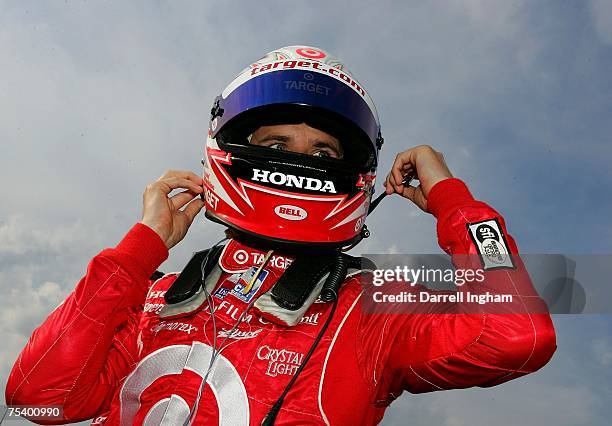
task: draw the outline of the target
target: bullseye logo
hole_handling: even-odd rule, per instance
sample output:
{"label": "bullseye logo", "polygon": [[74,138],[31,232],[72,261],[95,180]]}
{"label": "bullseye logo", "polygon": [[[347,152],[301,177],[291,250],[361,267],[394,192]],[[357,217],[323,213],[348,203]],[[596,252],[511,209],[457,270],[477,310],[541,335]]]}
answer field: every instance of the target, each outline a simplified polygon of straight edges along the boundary
{"label": "bullseye logo", "polygon": [[238,250],[233,254],[233,258],[236,263],[241,265],[247,263],[249,259],[249,257],[248,253],[244,250]]}
{"label": "bullseye logo", "polygon": [[296,48],[296,53],[307,58],[314,59],[321,59],[325,57],[326,55],[325,53],[319,50],[312,48],[298,48],[297,50]]}
{"label": "bullseye logo", "polygon": [[[168,384],[173,378],[187,370],[198,375],[201,380],[206,380],[206,387],[212,390],[218,409],[219,424],[227,425],[248,426],[250,422],[249,402],[244,384],[234,365],[223,355],[217,353],[214,368],[209,368],[209,362],[214,352],[213,348],[195,340],[191,345],[187,344],[167,346],[157,350],[144,357],[125,380],[120,392],[120,425],[134,424],[137,413],[143,408],[147,411],[143,421],[137,422],[144,425],[166,423],[161,420],[171,418],[173,424],[189,424],[191,406],[180,396],[166,392],[170,388]],[[142,394],[153,389],[157,400],[142,407]],[[285,367],[284,371],[279,368],[278,374],[289,374],[289,368]],[[163,393],[159,393],[160,382],[165,386]],[[292,369],[294,364],[289,364]]]}

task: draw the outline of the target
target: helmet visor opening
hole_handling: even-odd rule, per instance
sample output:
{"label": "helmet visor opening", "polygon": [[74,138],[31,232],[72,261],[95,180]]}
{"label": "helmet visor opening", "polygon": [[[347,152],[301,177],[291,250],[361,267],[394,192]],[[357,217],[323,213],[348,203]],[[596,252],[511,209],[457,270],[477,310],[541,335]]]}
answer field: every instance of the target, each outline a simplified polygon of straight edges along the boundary
{"label": "helmet visor opening", "polygon": [[375,166],[375,154],[367,137],[363,132],[348,120],[338,114],[312,106],[296,104],[282,104],[256,108],[245,112],[229,121],[217,135],[217,141],[221,148],[229,152],[242,148],[247,148],[262,155],[280,158],[287,155],[290,151],[278,150],[250,144],[250,137],[259,127],[286,124],[305,124],[330,135],[339,141],[342,149],[342,158],[324,157],[315,157],[305,154],[293,153],[301,161],[308,161],[313,158],[315,163],[321,161],[325,164],[365,172]]}

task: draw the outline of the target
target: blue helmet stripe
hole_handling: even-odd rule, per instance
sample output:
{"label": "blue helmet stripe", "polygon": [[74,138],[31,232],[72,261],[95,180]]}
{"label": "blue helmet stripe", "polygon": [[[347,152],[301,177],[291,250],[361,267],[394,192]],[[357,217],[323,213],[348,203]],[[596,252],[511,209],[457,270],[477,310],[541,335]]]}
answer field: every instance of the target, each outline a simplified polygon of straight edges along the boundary
{"label": "blue helmet stripe", "polygon": [[306,70],[293,69],[275,71],[261,74],[245,82],[230,93],[226,99],[219,99],[219,105],[223,110],[223,115],[217,118],[217,122],[213,132],[213,137],[231,119],[248,110],[259,107],[276,104],[303,104],[330,110],[343,116],[351,121],[366,134],[372,144],[373,150],[377,154],[376,142],[379,132],[379,124],[363,97],[348,85],[330,76]]}

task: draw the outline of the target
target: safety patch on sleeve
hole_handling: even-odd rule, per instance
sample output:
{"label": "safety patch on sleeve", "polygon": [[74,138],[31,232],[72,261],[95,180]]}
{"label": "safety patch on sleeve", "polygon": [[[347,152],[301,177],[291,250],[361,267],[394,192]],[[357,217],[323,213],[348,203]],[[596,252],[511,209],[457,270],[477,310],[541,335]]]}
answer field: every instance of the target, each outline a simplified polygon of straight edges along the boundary
{"label": "safety patch on sleeve", "polygon": [[505,268],[513,269],[515,266],[506,240],[498,220],[495,218],[479,222],[467,224],[468,231],[473,241],[476,246],[485,270]]}

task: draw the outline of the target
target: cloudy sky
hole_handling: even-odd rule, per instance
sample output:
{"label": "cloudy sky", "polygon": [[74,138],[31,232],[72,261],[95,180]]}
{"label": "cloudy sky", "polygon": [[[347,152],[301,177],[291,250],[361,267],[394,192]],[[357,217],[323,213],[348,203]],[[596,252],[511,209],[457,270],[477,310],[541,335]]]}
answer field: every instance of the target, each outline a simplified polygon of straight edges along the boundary
{"label": "cloudy sky", "polygon": [[[580,2],[483,0],[368,2],[344,1],[179,2],[143,1],[15,1],[0,1],[0,177],[2,181],[0,218],[0,385],[3,389],[10,367],[31,332],[70,291],[84,271],[89,259],[104,247],[113,246],[140,217],[142,188],[168,168],[198,171],[211,101],[239,70],[268,51],[284,45],[301,44],[317,45],[342,57],[377,103],[386,140],[381,162],[385,173],[397,151],[426,142],[444,153],[455,175],[464,179],[476,195],[502,212],[523,253],[611,254],[612,172],[612,1],[598,0]],[[609,315],[583,316],[556,315],[559,348],[552,361],[539,373],[495,388],[444,392],[417,396],[406,394],[388,410],[383,424],[394,425],[599,425],[612,415],[612,320]],[[392,251],[414,253],[437,253],[433,219],[399,197],[386,200],[368,223],[374,235],[358,248],[363,252]],[[209,246],[221,236],[222,228],[200,219],[161,269],[178,270],[192,251]]]}

